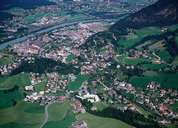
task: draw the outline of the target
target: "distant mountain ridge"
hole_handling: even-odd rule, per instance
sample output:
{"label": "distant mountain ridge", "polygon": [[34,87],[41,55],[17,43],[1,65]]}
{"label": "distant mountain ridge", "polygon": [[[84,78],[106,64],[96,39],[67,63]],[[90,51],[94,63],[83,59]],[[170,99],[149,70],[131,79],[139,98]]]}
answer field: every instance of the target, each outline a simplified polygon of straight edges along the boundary
{"label": "distant mountain ridge", "polygon": [[178,16],[177,12],[178,8],[178,1],[176,0],[160,0],[154,4],[147,7],[119,21],[114,25],[110,28],[114,30],[126,28],[139,28],[149,26],[162,26],[169,25],[173,24],[178,23]]}
{"label": "distant mountain ridge", "polygon": [[3,10],[8,9],[12,7],[16,7],[27,8],[33,8],[37,6],[44,5],[52,4],[54,3],[47,0],[1,0],[0,3],[0,10]]}
{"label": "distant mountain ridge", "polygon": [[[101,48],[106,45],[110,43],[112,43],[115,47],[115,48],[119,47],[117,41],[124,35],[128,35],[128,30],[129,28],[138,29],[150,26],[167,26],[175,24],[178,24],[178,20],[177,13],[178,5],[177,0],[160,0],[154,4],[147,7],[120,20],[110,27],[109,30],[102,32],[98,33],[94,35],[89,38],[88,39],[85,44],[81,46],[84,49],[92,48],[96,50],[99,48]],[[97,44],[96,42],[97,40]]]}

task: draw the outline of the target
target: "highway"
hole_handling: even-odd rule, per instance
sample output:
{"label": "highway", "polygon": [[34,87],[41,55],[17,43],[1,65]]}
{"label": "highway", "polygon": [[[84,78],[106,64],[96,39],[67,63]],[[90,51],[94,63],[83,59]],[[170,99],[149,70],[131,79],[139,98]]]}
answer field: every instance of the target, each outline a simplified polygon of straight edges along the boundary
{"label": "highway", "polygon": [[40,30],[30,34],[16,39],[6,42],[5,42],[1,44],[0,45],[0,49],[6,48],[7,46],[12,45],[14,44],[23,42],[29,38],[31,38],[41,34],[46,33],[52,31],[56,29],[58,29],[74,25],[80,23],[86,23],[95,22],[104,21],[108,21],[110,20],[102,19],[87,19],[85,20],[69,21],[64,21],[53,26],[48,27],[43,29],[40,29]]}

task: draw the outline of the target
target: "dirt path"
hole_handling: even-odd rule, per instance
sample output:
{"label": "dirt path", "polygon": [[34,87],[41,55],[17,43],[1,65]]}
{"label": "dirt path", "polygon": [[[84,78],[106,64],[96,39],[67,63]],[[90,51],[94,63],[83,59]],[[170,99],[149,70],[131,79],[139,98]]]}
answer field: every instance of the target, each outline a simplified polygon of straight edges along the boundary
{"label": "dirt path", "polygon": [[45,108],[44,119],[40,127],[41,128],[43,128],[46,123],[47,123],[48,119],[48,107],[52,104],[49,104],[45,106]]}

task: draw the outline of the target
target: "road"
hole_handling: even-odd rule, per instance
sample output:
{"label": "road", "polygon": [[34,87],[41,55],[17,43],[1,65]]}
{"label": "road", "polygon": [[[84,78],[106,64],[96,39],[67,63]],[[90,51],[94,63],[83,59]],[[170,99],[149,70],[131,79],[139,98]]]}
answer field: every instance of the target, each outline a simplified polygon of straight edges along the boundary
{"label": "road", "polygon": [[48,107],[52,104],[47,104],[45,107],[44,120],[41,125],[40,128],[43,128],[46,123],[47,123],[48,119]]}
{"label": "road", "polygon": [[20,43],[28,39],[29,38],[31,38],[44,33],[52,31],[56,29],[58,29],[74,25],[80,23],[86,23],[95,22],[104,21],[108,21],[110,20],[98,19],[87,19],[83,20],[69,21],[64,21],[60,23],[53,26],[47,27],[49,28],[40,29],[40,30],[30,34],[16,39],[6,42],[5,42],[1,44],[0,45],[0,49],[6,48],[7,46],[12,45],[18,43]]}
{"label": "road", "polygon": [[103,84],[103,86],[106,90],[110,90],[111,89],[104,84],[104,83],[99,80],[96,81],[99,82],[102,86]]}

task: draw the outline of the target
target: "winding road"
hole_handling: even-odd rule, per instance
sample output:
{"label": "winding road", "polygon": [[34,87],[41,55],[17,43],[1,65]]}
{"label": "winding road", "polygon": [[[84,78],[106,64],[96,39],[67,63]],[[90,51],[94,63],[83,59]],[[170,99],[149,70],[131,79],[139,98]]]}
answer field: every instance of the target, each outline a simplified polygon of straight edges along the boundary
{"label": "winding road", "polygon": [[47,123],[48,119],[48,107],[52,104],[47,104],[45,107],[44,120],[41,125],[40,128],[43,128],[46,123]]}

